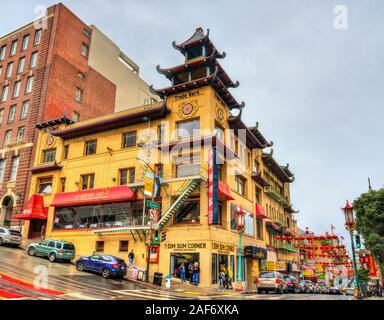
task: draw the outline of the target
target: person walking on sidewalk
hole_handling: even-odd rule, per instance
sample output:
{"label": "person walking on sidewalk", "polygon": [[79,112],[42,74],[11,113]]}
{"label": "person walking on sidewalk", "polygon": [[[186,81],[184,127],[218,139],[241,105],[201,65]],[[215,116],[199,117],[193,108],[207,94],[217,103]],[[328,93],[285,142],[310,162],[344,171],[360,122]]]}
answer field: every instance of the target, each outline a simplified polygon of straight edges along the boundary
{"label": "person walking on sidewalk", "polygon": [[200,269],[198,264],[197,261],[193,267],[193,284],[196,286],[198,286],[199,282],[199,277]]}
{"label": "person walking on sidewalk", "polygon": [[46,231],[44,224],[41,228],[41,233],[40,231],[41,239],[41,243],[45,238],[45,229]]}
{"label": "person walking on sidewalk", "polygon": [[225,273],[222,269],[219,273],[219,282],[218,289],[219,291],[223,291],[225,287]]}
{"label": "person walking on sidewalk", "polygon": [[233,276],[233,272],[230,266],[229,266],[227,270],[227,289],[233,289],[232,282]]}
{"label": "person walking on sidewalk", "polygon": [[134,266],[134,255],[133,248],[130,253],[128,255],[129,264],[128,265],[128,270],[129,268]]}
{"label": "person walking on sidewalk", "polygon": [[186,269],[184,263],[182,263],[179,268],[179,271],[182,283],[186,282]]}

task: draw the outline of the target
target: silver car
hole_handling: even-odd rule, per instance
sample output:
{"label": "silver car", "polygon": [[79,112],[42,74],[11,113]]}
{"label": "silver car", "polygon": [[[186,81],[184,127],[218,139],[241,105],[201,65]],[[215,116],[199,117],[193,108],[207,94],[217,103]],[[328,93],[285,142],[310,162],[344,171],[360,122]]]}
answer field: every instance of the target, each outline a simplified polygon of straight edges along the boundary
{"label": "silver car", "polygon": [[4,244],[7,244],[15,246],[20,246],[22,242],[22,236],[20,232],[16,230],[10,229],[4,227],[0,227],[0,246]]}

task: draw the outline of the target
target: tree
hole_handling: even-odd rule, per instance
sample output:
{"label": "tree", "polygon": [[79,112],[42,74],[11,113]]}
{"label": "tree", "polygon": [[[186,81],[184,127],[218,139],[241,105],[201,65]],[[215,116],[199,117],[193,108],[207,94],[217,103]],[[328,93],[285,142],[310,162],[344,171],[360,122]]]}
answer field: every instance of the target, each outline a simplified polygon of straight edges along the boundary
{"label": "tree", "polygon": [[363,267],[362,267],[358,270],[357,274],[358,272],[357,276],[359,281],[363,281],[368,282],[369,280],[369,271]]}
{"label": "tree", "polygon": [[368,250],[370,250],[373,256],[379,264],[382,269],[384,268],[384,188],[377,190],[372,190],[365,193],[355,200],[353,204],[356,213],[357,227],[357,231],[362,234],[365,240],[365,245]]}

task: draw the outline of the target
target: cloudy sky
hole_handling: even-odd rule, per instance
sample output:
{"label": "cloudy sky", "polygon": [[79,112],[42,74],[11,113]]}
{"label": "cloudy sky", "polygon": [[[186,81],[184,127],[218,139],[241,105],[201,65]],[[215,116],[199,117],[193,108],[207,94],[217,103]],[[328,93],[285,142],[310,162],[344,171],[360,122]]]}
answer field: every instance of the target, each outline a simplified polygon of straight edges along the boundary
{"label": "cloudy sky", "polygon": [[[189,37],[197,27],[210,28],[212,40],[218,49],[228,54],[222,63],[232,79],[241,81],[240,87],[231,91],[239,101],[245,101],[244,120],[249,126],[260,121],[260,128],[267,138],[274,142],[275,157],[282,164],[289,163],[297,178],[292,187],[293,206],[301,210],[297,216],[301,228],[309,227],[316,232],[328,231],[332,222],[336,227],[336,232],[345,234],[343,224],[344,219],[340,209],[347,198],[352,200],[367,190],[367,178],[371,177],[373,188],[382,187],[384,174],[384,112],[383,107],[384,83],[383,79],[384,71],[384,3],[380,0],[301,0],[200,1],[196,0],[187,2],[167,0],[127,0],[66,0],[62,1],[88,24],[94,24],[119,45],[141,68],[141,77],[158,88],[168,83],[154,70],[157,64],[166,67],[182,63],[182,56],[172,48],[171,41],[181,42]],[[2,3],[0,34],[3,35],[27,23],[35,18],[34,8],[38,5],[51,5],[53,1],[37,0],[15,0]],[[341,13],[345,19],[335,27],[335,19],[341,14],[335,12],[336,5],[345,5],[347,10]]]}

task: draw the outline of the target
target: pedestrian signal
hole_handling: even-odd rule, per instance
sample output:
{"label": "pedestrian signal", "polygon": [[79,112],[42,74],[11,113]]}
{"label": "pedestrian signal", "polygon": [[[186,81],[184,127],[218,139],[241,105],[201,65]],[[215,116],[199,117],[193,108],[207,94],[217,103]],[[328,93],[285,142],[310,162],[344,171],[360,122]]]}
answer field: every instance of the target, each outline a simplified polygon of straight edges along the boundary
{"label": "pedestrian signal", "polygon": [[361,247],[361,242],[360,235],[356,235],[355,238],[356,244],[356,248],[360,249]]}

